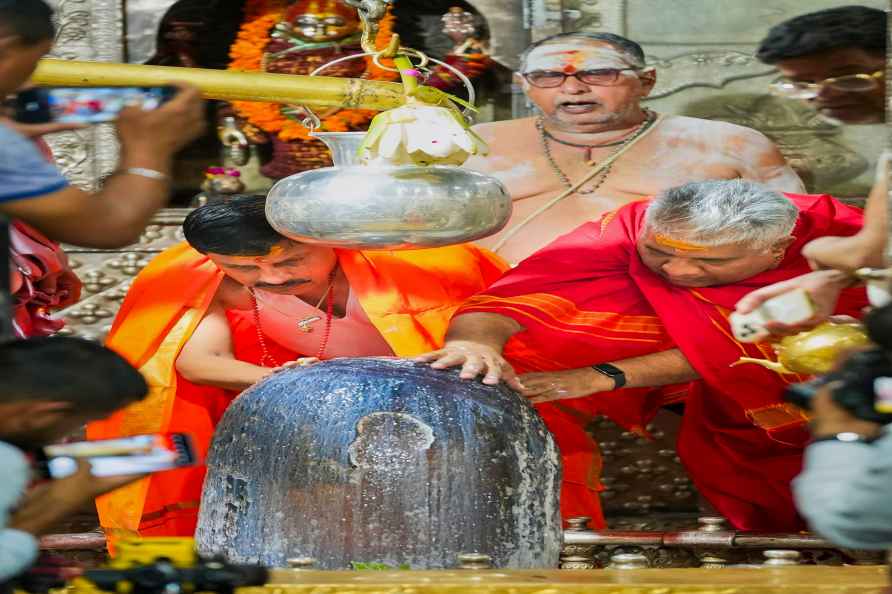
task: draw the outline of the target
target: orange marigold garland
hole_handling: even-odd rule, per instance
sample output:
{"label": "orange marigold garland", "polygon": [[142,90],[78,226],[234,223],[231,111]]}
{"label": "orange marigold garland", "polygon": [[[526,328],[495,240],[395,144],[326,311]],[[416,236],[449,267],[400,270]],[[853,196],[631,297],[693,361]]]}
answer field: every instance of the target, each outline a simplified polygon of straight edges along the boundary
{"label": "orange marigold garland", "polygon": [[[244,9],[245,19],[234,43],[231,48],[229,70],[256,71],[263,69],[264,53],[275,25],[283,19],[288,3],[283,0],[248,0]],[[234,101],[232,105],[236,112],[247,121],[268,133],[275,134],[284,142],[308,138],[308,129],[283,114],[282,105],[274,103]],[[320,131],[347,131],[359,129],[368,124],[377,112],[370,110],[342,109],[321,119]],[[376,47],[383,48],[389,43],[393,30],[394,16],[389,11],[379,24],[379,31],[376,38]],[[363,78],[382,80],[395,80],[399,74],[379,68],[370,57],[366,57],[366,70]]]}

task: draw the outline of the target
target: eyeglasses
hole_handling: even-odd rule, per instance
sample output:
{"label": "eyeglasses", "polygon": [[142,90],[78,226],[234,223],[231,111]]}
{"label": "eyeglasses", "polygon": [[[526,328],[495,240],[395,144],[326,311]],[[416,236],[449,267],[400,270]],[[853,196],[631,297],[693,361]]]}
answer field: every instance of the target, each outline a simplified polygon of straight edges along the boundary
{"label": "eyeglasses", "polygon": [[555,88],[561,86],[568,77],[574,77],[579,81],[585,84],[595,86],[610,86],[616,84],[622,71],[636,71],[640,69],[631,67],[619,69],[598,69],[578,71],[572,74],[555,71],[538,70],[522,74],[524,79],[533,86],[540,88]]}
{"label": "eyeglasses", "polygon": [[880,84],[879,80],[884,75],[883,71],[877,71],[871,74],[862,73],[837,77],[832,77],[816,83],[811,83],[782,80],[776,81],[770,84],[771,91],[777,95],[797,99],[812,99],[818,96],[822,88],[826,87],[841,92],[867,92],[876,89]]}

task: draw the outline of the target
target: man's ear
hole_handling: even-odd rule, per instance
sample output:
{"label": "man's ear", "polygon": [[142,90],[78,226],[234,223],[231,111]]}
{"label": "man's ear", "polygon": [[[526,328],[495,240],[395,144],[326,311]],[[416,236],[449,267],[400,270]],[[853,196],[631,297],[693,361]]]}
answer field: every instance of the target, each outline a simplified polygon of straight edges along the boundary
{"label": "man's ear", "polygon": [[642,70],[638,75],[642,88],[641,97],[646,97],[651,93],[657,82],[657,74],[655,68],[649,67]]}
{"label": "man's ear", "polygon": [[782,256],[791,245],[796,241],[796,237],[792,236],[789,236],[782,239],[775,243],[771,250],[774,255]]}

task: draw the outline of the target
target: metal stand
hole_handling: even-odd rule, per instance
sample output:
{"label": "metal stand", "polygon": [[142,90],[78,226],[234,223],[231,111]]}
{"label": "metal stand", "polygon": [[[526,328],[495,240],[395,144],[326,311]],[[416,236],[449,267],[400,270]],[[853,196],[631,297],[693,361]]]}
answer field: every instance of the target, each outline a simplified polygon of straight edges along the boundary
{"label": "metal stand", "polygon": [[10,290],[10,257],[9,220],[0,213],[0,344],[10,341],[15,339],[12,322],[12,304]]}

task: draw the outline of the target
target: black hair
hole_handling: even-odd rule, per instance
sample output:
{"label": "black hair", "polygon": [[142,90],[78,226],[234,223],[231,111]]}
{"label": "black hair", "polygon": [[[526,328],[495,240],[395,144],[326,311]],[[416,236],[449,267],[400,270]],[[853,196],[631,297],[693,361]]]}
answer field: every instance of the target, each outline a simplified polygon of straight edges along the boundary
{"label": "black hair", "polygon": [[111,412],[146,397],[148,387],[142,375],[120,355],[102,345],[85,339],[70,337],[40,337],[0,343],[0,402],[37,401],[70,402],[77,410],[93,412]]}
{"label": "black hair", "polygon": [[885,11],[863,6],[852,5],[828,9],[797,16],[772,27],[760,44],[756,54],[757,58],[764,63],[772,64],[785,59],[796,58],[843,47],[857,47],[869,52],[885,55],[887,38],[887,17]]}
{"label": "black hair", "polygon": [[634,65],[638,67],[644,67],[646,63],[644,51],[639,44],[625,37],[611,33],[593,32],[567,32],[549,36],[535,42],[526,48],[521,56],[521,66],[525,64],[530,53],[537,48],[563,39],[585,39],[607,43],[630,58]]}
{"label": "black hair", "polygon": [[0,33],[7,35],[13,35],[19,38],[25,44],[30,45],[54,39],[55,35],[55,29],[52,18],[53,10],[44,0],[0,0]]}
{"label": "black hair", "polygon": [[229,256],[260,256],[268,254],[275,245],[287,239],[272,228],[265,217],[265,195],[237,195],[222,201],[212,202],[197,208],[186,217],[183,224],[183,229],[186,240],[193,248],[202,253],[212,253]]}

